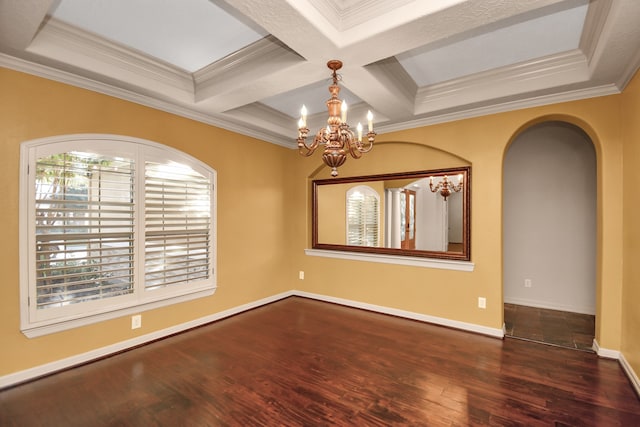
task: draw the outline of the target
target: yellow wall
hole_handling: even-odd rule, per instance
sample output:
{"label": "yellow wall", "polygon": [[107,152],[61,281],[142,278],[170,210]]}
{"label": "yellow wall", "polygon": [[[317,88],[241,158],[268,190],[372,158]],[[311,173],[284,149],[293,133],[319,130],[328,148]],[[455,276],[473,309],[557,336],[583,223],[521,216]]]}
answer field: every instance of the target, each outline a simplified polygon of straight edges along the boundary
{"label": "yellow wall", "polygon": [[[620,135],[620,96],[610,96],[493,115],[378,135],[379,146],[359,160],[349,159],[340,169],[340,176],[393,172],[433,168],[428,150],[419,148],[427,146],[452,153],[472,165],[471,257],[476,266],[473,273],[305,256],[303,249],[309,246],[310,238],[308,233],[310,218],[308,195],[309,179],[317,177],[320,157],[299,159],[294,152],[290,154],[294,175],[289,181],[296,196],[292,210],[307,213],[306,218],[301,215],[293,220],[292,267],[306,272],[304,282],[299,282],[298,287],[310,292],[496,328],[502,328],[503,319],[502,298],[502,168],[504,154],[510,142],[526,127],[543,120],[562,119],[580,126],[593,138],[598,158],[599,208],[598,217],[598,275],[597,340],[602,348],[619,349],[620,341],[622,282],[622,225],[621,186],[614,184],[621,182],[622,145]],[[487,298],[487,309],[476,307],[479,296]]]}
{"label": "yellow wall", "polygon": [[[598,227],[597,340],[604,349],[621,349],[639,372],[640,351],[637,336],[640,325],[632,299],[637,302],[640,292],[636,278],[640,272],[627,265],[623,277],[622,130],[625,134],[625,159],[630,167],[623,178],[636,183],[639,150],[632,145],[640,135],[640,126],[632,116],[621,116],[622,101],[638,110],[640,94],[638,78],[625,95],[596,98],[493,115],[379,135],[376,149],[359,160],[349,159],[340,170],[340,177],[436,168],[432,147],[459,157],[459,165],[472,165],[472,194],[471,255],[476,269],[471,273],[305,256],[304,252],[311,242],[310,181],[328,176],[318,155],[303,159],[297,152],[128,102],[13,71],[0,68],[0,175],[4,207],[0,212],[0,223],[3,227],[3,243],[0,247],[3,276],[0,288],[0,338],[4,347],[0,355],[0,376],[81,353],[215,313],[291,289],[296,289],[501,329],[502,325],[502,164],[505,151],[515,136],[530,124],[548,119],[562,119],[582,127],[595,142],[598,161]],[[131,331],[128,317],[28,340],[19,330],[18,187],[20,142],[36,138],[69,133],[112,133],[144,138],[178,148],[211,165],[218,173],[218,291],[211,297],[143,313],[143,329]],[[640,199],[631,188],[625,191],[625,226],[637,236],[640,228],[633,225],[633,206],[640,206]],[[625,239],[626,260],[637,258],[637,239]],[[487,310],[477,309],[477,296],[487,297]],[[305,281],[297,280],[299,270],[305,271]]]}
{"label": "yellow wall", "polygon": [[346,193],[348,189],[358,184],[352,184],[348,183],[337,185],[322,185],[317,187],[317,199],[324,201],[318,204],[317,221],[318,219],[318,242],[322,243],[346,245]]}
{"label": "yellow wall", "polygon": [[640,111],[640,73],[624,91],[622,104],[624,155],[624,257],[624,277],[622,317],[622,353],[637,374],[640,374],[640,262],[640,214]]}
{"label": "yellow wall", "polygon": [[[0,334],[3,349],[0,353],[0,376],[85,352],[215,313],[291,289],[292,283],[287,281],[288,264],[286,251],[287,215],[284,185],[288,149],[118,99],[5,69],[0,68],[0,176],[3,207],[0,211],[0,221],[2,225],[0,307]],[[181,150],[207,163],[218,171],[218,225],[217,229],[218,265],[218,289],[213,296],[143,313],[143,328],[131,331],[129,317],[121,318],[38,338],[28,339],[19,331],[19,260],[18,256],[19,146],[22,141],[55,135],[75,133],[103,133],[128,135],[161,143]]]}

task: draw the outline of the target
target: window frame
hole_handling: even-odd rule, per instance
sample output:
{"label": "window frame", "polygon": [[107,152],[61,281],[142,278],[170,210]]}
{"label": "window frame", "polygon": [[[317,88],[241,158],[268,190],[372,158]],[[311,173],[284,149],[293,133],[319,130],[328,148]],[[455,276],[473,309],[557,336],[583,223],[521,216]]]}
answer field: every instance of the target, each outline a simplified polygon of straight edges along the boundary
{"label": "window frame", "polygon": [[[375,229],[376,244],[380,244],[381,237],[380,214],[380,202],[381,198],[377,191],[368,185],[357,185],[352,187],[346,191],[345,209],[346,223],[346,232],[345,241],[348,246],[352,246],[369,247],[369,245],[359,244],[355,245],[350,242],[350,228],[351,224],[349,220],[350,202],[350,198],[354,193],[359,192],[364,195],[363,206],[367,209],[367,197],[373,197],[376,201],[375,211],[374,213],[376,221],[375,225]],[[360,223],[362,228],[365,230],[369,229],[366,219],[367,215],[365,214],[365,223]],[[368,236],[366,234],[360,235],[361,241],[366,241]]]}
{"label": "window frame", "polygon": [[[29,338],[69,329],[194,299],[212,295],[217,287],[217,172],[205,163],[179,150],[151,141],[133,137],[105,134],[72,134],[36,139],[23,142],[20,148],[20,195],[19,206],[20,216],[19,225],[20,245],[19,249],[20,269],[20,329]],[[69,309],[47,309],[42,311],[56,310],[59,315],[48,313],[39,316],[34,305],[28,305],[35,292],[35,184],[35,179],[29,175],[35,168],[36,158],[51,154],[58,154],[70,151],[86,151],[122,157],[123,151],[132,156],[135,164],[134,179],[134,268],[134,289],[133,294],[80,303]],[[210,193],[209,262],[209,279],[152,291],[145,291],[144,213],[145,177],[145,162],[158,160],[182,163],[208,178],[211,186]]]}

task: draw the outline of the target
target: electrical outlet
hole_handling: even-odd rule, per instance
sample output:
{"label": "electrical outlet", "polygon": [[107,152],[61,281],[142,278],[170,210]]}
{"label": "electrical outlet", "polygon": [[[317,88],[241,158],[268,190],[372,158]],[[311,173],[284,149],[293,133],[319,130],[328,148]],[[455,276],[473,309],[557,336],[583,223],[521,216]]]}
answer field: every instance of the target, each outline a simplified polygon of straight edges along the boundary
{"label": "electrical outlet", "polygon": [[478,307],[484,309],[486,309],[486,298],[484,297],[479,297],[478,300]]}
{"label": "electrical outlet", "polygon": [[131,329],[136,329],[141,328],[141,315],[133,315],[131,318]]}
{"label": "electrical outlet", "polygon": [[524,286],[527,288],[531,288],[532,286],[532,280],[530,279],[525,279],[524,282]]}
{"label": "electrical outlet", "polygon": [[300,280],[304,280],[304,271],[299,271],[299,278]]}

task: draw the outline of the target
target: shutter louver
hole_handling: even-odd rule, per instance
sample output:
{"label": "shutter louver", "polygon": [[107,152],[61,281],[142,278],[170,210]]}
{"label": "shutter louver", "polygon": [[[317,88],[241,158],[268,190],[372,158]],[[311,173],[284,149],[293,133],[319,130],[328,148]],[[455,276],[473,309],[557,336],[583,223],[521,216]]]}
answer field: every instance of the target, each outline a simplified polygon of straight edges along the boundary
{"label": "shutter louver", "polygon": [[145,290],[151,290],[208,279],[211,271],[210,237],[211,221],[210,201],[211,195],[211,184],[209,179],[184,165],[146,162],[145,176]]}
{"label": "shutter louver", "polygon": [[108,158],[86,153],[69,152],[38,159],[36,163],[35,192],[36,225],[35,230],[36,258],[36,309],[42,309],[113,297],[133,293],[134,166],[132,161],[118,158]]}
{"label": "shutter louver", "polygon": [[355,191],[348,196],[347,203],[347,244],[357,246],[366,246],[373,247],[378,246],[379,214],[378,199],[375,195],[363,193],[359,191]]}
{"label": "shutter louver", "polygon": [[374,247],[378,245],[378,232],[379,228],[378,221],[379,223],[378,214],[379,210],[378,203],[378,199],[374,196],[368,194],[365,198],[365,211],[363,214],[363,220],[365,225],[364,236],[364,245],[367,246]]}

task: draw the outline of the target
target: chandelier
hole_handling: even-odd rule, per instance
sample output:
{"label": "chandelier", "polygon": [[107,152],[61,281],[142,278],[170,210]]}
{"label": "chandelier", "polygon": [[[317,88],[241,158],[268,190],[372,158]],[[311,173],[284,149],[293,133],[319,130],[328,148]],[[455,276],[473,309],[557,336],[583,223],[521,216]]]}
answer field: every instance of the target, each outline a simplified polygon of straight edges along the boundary
{"label": "chandelier", "polygon": [[463,187],[463,175],[459,173],[458,178],[458,184],[454,184],[448,179],[447,175],[444,175],[443,180],[435,185],[433,183],[433,177],[430,177],[429,187],[432,192],[440,192],[440,195],[444,198],[445,202],[449,196],[454,192],[460,192]]}
{"label": "chandelier", "polygon": [[332,75],[333,83],[328,87],[332,97],[326,102],[328,110],[327,126],[318,130],[312,142],[308,146],[306,141],[309,131],[307,127],[307,111],[304,104],[301,111],[301,117],[298,123],[298,135],[297,142],[300,154],[307,157],[313,154],[320,145],[324,146],[323,157],[324,163],[331,168],[331,176],[336,177],[338,173],[337,168],[345,163],[347,151],[353,158],[358,159],[373,148],[374,139],[376,134],[373,130],[373,116],[370,110],[367,114],[368,130],[364,143],[362,134],[363,130],[361,123],[356,126],[357,137],[346,122],[347,112],[347,103],[338,98],[339,91],[337,71],[344,65],[338,60],[332,60],[327,63],[328,68],[333,71]]}

